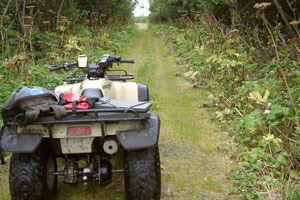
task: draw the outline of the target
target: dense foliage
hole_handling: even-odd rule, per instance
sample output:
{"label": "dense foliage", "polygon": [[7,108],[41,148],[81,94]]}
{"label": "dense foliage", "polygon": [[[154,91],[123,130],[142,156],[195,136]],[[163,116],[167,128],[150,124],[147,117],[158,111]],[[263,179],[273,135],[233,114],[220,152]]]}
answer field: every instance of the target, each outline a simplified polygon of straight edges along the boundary
{"label": "dense foliage", "polygon": [[175,46],[174,51],[182,58],[178,61],[185,64],[188,72],[185,74],[194,86],[208,89],[211,93],[210,102],[204,105],[210,109],[216,109],[216,118],[225,126],[229,136],[237,143],[237,150],[232,157],[240,163],[232,173],[232,177],[236,184],[235,193],[247,199],[300,199],[300,184],[299,175],[300,153],[299,94],[300,83],[299,79],[300,53],[299,16],[299,1],[277,1],[258,3],[258,1],[176,1],[154,1],[152,3],[152,21],[161,21],[173,22],[169,25],[161,25],[155,33],[165,35],[168,42]]}
{"label": "dense foliage", "polygon": [[58,75],[50,74],[47,67],[51,64],[61,65],[65,61],[70,61],[75,59],[78,54],[87,54],[93,62],[105,52],[111,53],[115,53],[121,49],[124,41],[128,39],[134,28],[128,25],[132,18],[132,10],[136,2],[129,0],[113,1],[109,0],[69,1],[58,1],[54,0],[50,1],[41,0],[37,1],[25,0],[5,0],[0,2],[0,79],[1,83],[0,106],[13,89],[21,85],[39,85],[47,87],[52,87],[60,81]]}
{"label": "dense foliage", "polygon": [[[222,9],[228,8],[228,7],[232,1],[233,0],[216,0],[212,1],[208,0],[201,1],[197,0],[170,0],[164,1],[156,0],[152,0],[151,3],[151,8],[152,16],[153,20],[161,21],[176,20],[184,15],[190,17],[195,17],[198,13],[203,12],[212,12],[216,11],[217,8],[224,8]],[[225,11],[224,9],[223,13],[227,13],[228,15],[228,9]]]}
{"label": "dense foliage", "polygon": [[[155,22],[176,22],[183,17],[193,20],[199,18],[201,14],[205,13],[209,14],[215,18],[218,19],[219,25],[226,25],[232,27],[241,27],[245,29],[256,27],[262,24],[257,21],[257,17],[255,5],[260,6],[259,9],[264,11],[265,18],[267,19],[270,24],[280,27],[287,34],[294,37],[299,36],[299,34],[296,29],[298,24],[290,23],[294,20],[298,20],[300,16],[300,2],[296,0],[274,0],[260,4],[261,1],[253,0],[248,1],[240,0],[212,0],[214,1],[206,0],[168,0],[164,1],[156,0],[151,1],[151,19]],[[271,5],[266,5],[271,2]]]}
{"label": "dense foliage", "polygon": [[96,34],[101,27],[108,25],[124,24],[130,21],[135,3],[130,0],[114,1],[104,0],[98,1],[94,0],[86,1],[43,1],[45,0],[35,1],[26,0],[20,1],[6,0],[0,2],[0,10],[2,11],[0,17],[0,36],[2,58],[20,51],[29,50],[32,52],[36,51],[40,52],[44,46],[50,45],[47,41],[47,39],[53,40],[51,33],[58,33],[59,39],[54,37],[54,40],[60,40],[58,44],[61,46],[67,41],[65,36],[69,31],[73,32],[83,26],[93,28]]}

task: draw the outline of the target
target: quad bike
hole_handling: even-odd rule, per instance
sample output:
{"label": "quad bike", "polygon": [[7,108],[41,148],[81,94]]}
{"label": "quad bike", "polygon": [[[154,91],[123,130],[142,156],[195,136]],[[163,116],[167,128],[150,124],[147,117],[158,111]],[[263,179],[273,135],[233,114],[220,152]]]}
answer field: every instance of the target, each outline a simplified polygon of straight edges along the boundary
{"label": "quad bike", "polygon": [[[78,57],[78,62],[66,63],[61,66],[52,66],[49,71],[54,71],[62,69],[75,71],[72,76],[65,78],[63,85],[57,86],[53,91],[38,87],[33,88],[22,87],[15,91],[4,105],[1,112],[4,124],[0,134],[0,150],[7,152],[12,152],[9,175],[10,192],[13,200],[22,200],[53,199],[57,191],[58,176],[63,176],[64,182],[68,184],[76,184],[81,182],[94,181],[101,185],[110,183],[112,179],[112,174],[116,172],[124,173],[126,199],[130,200],[141,199],[160,199],[160,190],[161,184],[158,142],[160,126],[159,116],[150,110],[152,104],[149,100],[148,89],[146,85],[126,81],[135,78],[124,70],[112,69],[112,63],[134,63],[134,60],[124,60],[117,56],[104,55],[96,64],[88,64],[87,57],[83,55]],[[122,155],[123,167],[117,169],[110,160],[117,155]],[[65,161],[62,170],[58,170],[57,158],[61,158]]]}

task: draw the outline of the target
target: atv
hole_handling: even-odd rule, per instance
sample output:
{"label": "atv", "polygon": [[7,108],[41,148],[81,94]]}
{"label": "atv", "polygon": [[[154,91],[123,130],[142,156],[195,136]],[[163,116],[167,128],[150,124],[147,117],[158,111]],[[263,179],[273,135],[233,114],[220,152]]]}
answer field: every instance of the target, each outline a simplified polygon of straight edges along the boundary
{"label": "atv", "polygon": [[[124,173],[125,189],[126,198],[130,200],[151,199],[155,200],[160,199],[161,188],[160,162],[158,144],[160,125],[160,120],[158,115],[150,110],[152,104],[149,100],[149,91],[146,85],[128,81],[134,79],[134,75],[129,75],[125,69],[112,69],[113,63],[134,63],[134,60],[125,60],[118,56],[105,55],[95,64],[89,64],[86,55],[80,55],[77,62],[66,62],[61,66],[51,66],[50,71],[62,70],[75,72],[63,80],[63,85],[58,86],[53,90],[40,87],[21,87],[14,91],[1,110],[2,119],[4,124],[0,133],[0,150],[4,152],[12,152],[9,174],[9,184],[12,200],[27,200],[54,199],[57,192],[58,176],[63,176],[64,184],[75,184],[93,181],[101,185],[109,184],[112,180],[113,173]],[[118,169],[111,160],[118,155],[122,156],[123,164]],[[65,161],[58,165],[57,159]]]}

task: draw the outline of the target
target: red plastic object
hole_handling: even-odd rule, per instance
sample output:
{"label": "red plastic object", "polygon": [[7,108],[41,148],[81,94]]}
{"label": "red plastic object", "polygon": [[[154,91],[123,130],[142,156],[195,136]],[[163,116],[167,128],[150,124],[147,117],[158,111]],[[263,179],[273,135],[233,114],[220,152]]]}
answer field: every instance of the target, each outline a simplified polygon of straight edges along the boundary
{"label": "red plastic object", "polygon": [[[81,102],[76,104],[76,109],[79,110],[85,110],[89,108],[89,104],[86,102]],[[65,104],[64,107],[66,110],[72,110],[72,103],[68,103],[70,104]]]}
{"label": "red plastic object", "polygon": [[84,102],[88,99],[86,98],[81,95],[68,92],[65,92],[63,95],[63,99],[69,102],[74,102],[72,101],[80,102]]}

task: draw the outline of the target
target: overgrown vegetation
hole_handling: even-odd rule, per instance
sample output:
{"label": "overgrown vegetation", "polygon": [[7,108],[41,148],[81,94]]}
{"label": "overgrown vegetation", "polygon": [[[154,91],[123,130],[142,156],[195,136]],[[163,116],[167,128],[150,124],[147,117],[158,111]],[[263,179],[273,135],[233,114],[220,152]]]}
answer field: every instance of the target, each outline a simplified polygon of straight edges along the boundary
{"label": "overgrown vegetation", "polygon": [[1,92],[0,97],[0,106],[8,96],[12,90],[21,85],[38,85],[46,87],[53,87],[60,82],[60,78],[55,74],[50,74],[46,66],[53,65],[62,65],[64,61],[70,61],[75,60],[77,55],[82,54],[87,54],[92,62],[101,57],[104,52],[113,53],[120,51],[124,44],[124,41],[129,39],[129,35],[133,30],[133,26],[129,25],[132,20],[132,12],[135,2],[130,0],[114,1],[103,0],[99,1],[34,1],[26,0],[20,1],[6,0],[0,2],[0,58],[1,62],[0,69]]}
{"label": "overgrown vegetation", "polygon": [[137,23],[148,23],[149,19],[149,17],[147,16],[136,16],[138,17],[134,17],[134,22]]}
{"label": "overgrown vegetation", "polygon": [[[172,22],[172,24],[157,26],[155,33],[166,37],[167,42],[174,45],[174,51],[180,58],[178,62],[185,64],[188,72],[184,75],[189,78],[194,86],[206,88],[211,92],[210,102],[204,105],[212,109],[216,109],[216,120],[220,121],[239,147],[233,157],[241,164],[232,173],[232,177],[236,184],[236,188],[233,192],[247,199],[300,199],[299,163],[300,157],[299,149],[300,145],[299,112],[299,90],[300,86],[299,75],[300,58],[299,15],[299,1],[277,1],[258,3],[254,1],[241,2],[219,1],[173,1],[169,1],[152,1],[152,20],[160,22],[165,21]],[[285,13],[293,13],[292,17]]]}

